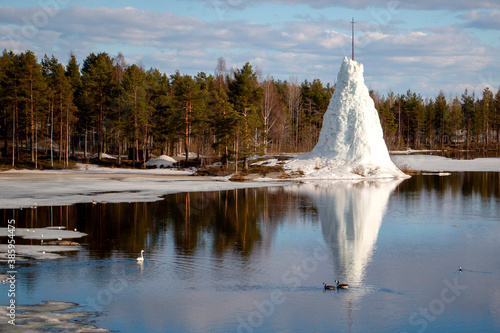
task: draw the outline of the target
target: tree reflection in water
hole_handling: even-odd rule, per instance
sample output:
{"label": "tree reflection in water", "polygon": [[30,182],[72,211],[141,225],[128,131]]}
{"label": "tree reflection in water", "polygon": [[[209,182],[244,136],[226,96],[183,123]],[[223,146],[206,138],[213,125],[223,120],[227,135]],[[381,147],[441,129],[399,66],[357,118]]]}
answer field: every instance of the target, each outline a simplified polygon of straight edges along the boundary
{"label": "tree reflection in water", "polygon": [[[339,271],[353,271],[352,280],[361,279],[360,269],[346,266],[353,258],[347,259],[347,248],[357,247],[359,242],[373,243],[376,238],[375,232],[355,232],[361,228],[379,228],[383,210],[393,186],[355,185],[337,185],[324,182],[315,185],[308,184],[300,186],[260,188],[211,192],[195,192],[166,195],[163,200],[154,202],[81,204],[66,206],[0,210],[4,222],[14,217],[19,228],[45,227],[62,225],[71,230],[76,229],[89,235],[81,241],[92,257],[99,259],[107,258],[117,252],[136,257],[142,248],[150,253],[165,246],[169,236],[173,239],[175,252],[184,255],[193,254],[199,247],[208,247],[216,256],[221,256],[229,250],[247,258],[256,248],[257,243],[264,247],[268,246],[279,225],[286,218],[288,224],[300,219],[297,214],[319,216],[326,241],[334,247],[339,255]],[[402,192],[408,195],[424,190],[439,193],[451,192],[451,196],[462,196],[479,195],[484,198],[500,197],[500,178],[499,173],[454,173],[449,177],[427,176],[417,176],[405,181],[399,185]],[[38,241],[26,240],[29,245]],[[371,223],[365,226],[365,219]]]}

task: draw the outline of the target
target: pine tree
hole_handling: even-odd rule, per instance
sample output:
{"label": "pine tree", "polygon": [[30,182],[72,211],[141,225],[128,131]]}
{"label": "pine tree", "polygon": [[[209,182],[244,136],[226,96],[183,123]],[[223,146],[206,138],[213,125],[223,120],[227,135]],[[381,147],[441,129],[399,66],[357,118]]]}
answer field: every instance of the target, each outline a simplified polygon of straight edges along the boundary
{"label": "pine tree", "polygon": [[[14,129],[13,119],[15,123],[14,114],[11,101],[13,97],[12,91],[16,84],[13,77],[10,76],[14,60],[14,53],[4,50],[0,59],[0,126],[3,143],[3,148],[0,152],[0,157],[6,157],[8,153],[9,128]],[[11,141],[14,148],[14,140]]]}
{"label": "pine tree", "polygon": [[497,149],[499,148],[500,142],[500,87],[495,96],[494,105],[491,122],[494,129],[495,129],[496,135]]}
{"label": "pine tree", "polygon": [[401,99],[402,121],[404,123],[406,135],[406,143],[407,147],[410,147],[411,142],[415,143],[415,138],[419,138],[421,126],[419,126],[419,118],[418,116],[420,112],[425,112],[422,102],[422,97],[418,95],[410,90],[408,90],[405,96],[404,94]]}
{"label": "pine tree", "polygon": [[195,106],[195,110],[193,120],[192,133],[197,139],[197,158],[199,158],[202,166],[203,164],[204,166],[206,150],[210,145],[208,142],[211,132],[210,131],[210,112],[208,108],[209,88],[213,85],[214,77],[203,72],[199,72],[195,78],[197,88],[196,90],[197,94],[194,102]]}
{"label": "pine tree", "polygon": [[82,69],[83,74],[82,83],[83,93],[81,97],[84,100],[80,104],[81,109],[79,114],[80,124],[86,132],[94,128],[96,128],[98,156],[101,160],[104,149],[104,136],[105,130],[104,125],[104,121],[110,108],[112,101],[114,85],[113,80],[113,61],[107,53],[100,53],[96,55],[93,53],[85,59]]}
{"label": "pine tree", "polygon": [[[82,79],[80,71],[80,66],[77,61],[76,56],[71,52],[70,57],[67,65],[65,69],[65,74],[69,81],[71,88],[71,95],[67,95],[68,101],[68,106],[71,106],[72,111],[71,116],[72,123],[74,127],[74,134],[78,135],[84,133],[79,133],[80,129],[76,125],[78,120],[77,117],[78,111],[82,97]],[[87,158],[85,149],[84,158]],[[69,129],[67,130],[68,134],[69,134]],[[85,143],[85,147],[86,149],[86,141]],[[74,150],[74,144],[73,147]]]}
{"label": "pine tree", "polygon": [[24,112],[26,143],[29,145],[31,154],[31,161],[35,163],[35,168],[38,168],[38,144],[39,124],[43,123],[44,112],[45,83],[42,73],[42,67],[39,63],[35,55],[32,51],[28,51],[20,55],[21,76],[20,85],[20,90],[21,94],[24,98],[23,108]]}
{"label": "pine tree", "polygon": [[[70,57],[70,58],[66,67],[66,71],[65,73],[68,78],[69,78],[72,89],[74,93],[77,93],[80,88],[81,90],[82,78],[81,80],[80,66],[77,61],[76,56],[72,53],[71,52]],[[75,98],[76,100],[76,95]]]}
{"label": "pine tree", "polygon": [[210,125],[216,139],[212,146],[215,151],[221,154],[221,161],[228,169],[228,164],[233,152],[230,148],[234,135],[236,131],[239,117],[238,113],[233,108],[231,103],[229,103],[227,94],[223,86],[215,86],[210,90],[209,103],[209,107],[211,111],[211,116]]}
{"label": "pine tree", "polygon": [[[20,56],[15,54],[11,50],[10,52],[4,51],[1,58],[1,69],[4,74],[1,83],[2,93],[1,104],[5,114],[5,126],[4,131],[8,131],[9,126],[11,130],[9,136],[11,140],[12,148],[12,161],[11,165],[15,167],[15,162],[20,156],[20,145],[19,140],[20,136],[19,119],[21,103],[23,99],[20,91],[21,87],[21,69]],[[5,151],[6,155],[8,153],[7,144],[7,138],[4,136]]]}
{"label": "pine tree", "polygon": [[450,120],[449,107],[445,96],[443,91],[441,91],[435,101],[435,128],[438,129],[438,141],[442,146],[445,142],[445,136],[449,135],[450,129]]}
{"label": "pine tree", "polygon": [[450,106],[451,110],[450,111],[450,135],[451,137],[450,142],[453,143],[460,142],[462,135],[461,131],[463,127],[463,119],[462,108],[459,98],[455,97],[452,102]]}
{"label": "pine tree", "polygon": [[112,100],[108,116],[107,126],[109,127],[109,133],[111,137],[116,138],[116,143],[118,156],[117,161],[118,165],[121,165],[122,161],[122,149],[125,143],[125,128],[124,117],[126,113],[125,106],[123,105],[124,97],[123,81],[127,67],[127,65],[123,54],[119,53],[118,56],[113,59],[113,75]]}
{"label": "pine tree", "polygon": [[[151,95],[150,98],[150,102],[153,109],[152,120],[153,127],[152,128],[153,135],[155,139],[155,144],[158,144],[162,154],[167,150],[167,154],[171,154],[174,146],[178,139],[178,134],[182,125],[182,124],[179,114],[173,106],[173,93],[169,78],[166,74],[162,74],[157,70],[149,70],[147,81],[150,82],[153,80],[157,82],[154,89],[149,89]],[[151,86],[148,82],[148,87],[152,87]]]}
{"label": "pine tree", "polygon": [[237,136],[236,144],[238,147],[240,139],[242,148],[241,151],[237,148],[237,154],[243,158],[244,162],[244,170],[248,169],[248,158],[253,155],[256,144],[255,140],[253,140],[255,131],[260,124],[257,114],[257,110],[259,106],[262,95],[262,88],[258,86],[257,75],[253,70],[251,65],[247,62],[242,68],[234,72],[234,78],[229,83],[229,99],[240,116],[240,124]]}
{"label": "pine tree", "polygon": [[305,142],[303,149],[307,150],[311,150],[317,142],[321,128],[324,114],[326,111],[333,92],[323,86],[322,82],[318,79],[314,79],[312,83],[306,80],[301,86],[302,106],[303,112],[302,110],[303,122],[301,128],[304,144]]}
{"label": "pine tree", "polygon": [[[123,90],[124,106],[127,113],[126,117],[132,138],[131,138],[134,145],[134,152],[133,163],[140,160],[139,157],[139,140],[148,134],[144,131],[148,122],[148,118],[146,100],[146,74],[143,69],[134,64],[126,69],[123,79]],[[145,164],[146,153],[143,149],[143,160]],[[145,143],[143,138],[143,148]]]}
{"label": "pine tree", "polygon": [[475,104],[475,100],[474,93],[471,97],[468,93],[468,92],[467,88],[461,98],[462,100],[462,112],[466,128],[466,143],[467,149],[469,148],[469,144],[471,139],[471,134],[472,124],[474,113]]}
{"label": "pine tree", "polygon": [[48,83],[50,102],[50,115],[49,120],[50,124],[50,140],[51,160],[53,166],[53,137],[55,125],[54,119],[57,119],[59,126],[59,161],[64,157],[65,166],[68,166],[69,158],[70,136],[71,138],[70,125],[73,121],[73,116],[74,106],[73,102],[74,96],[70,79],[66,74],[64,66],[53,56],[50,59],[46,54],[42,64],[44,74]]}
{"label": "pine tree", "polygon": [[483,90],[483,97],[480,103],[480,121],[482,124],[483,141],[486,149],[487,145],[488,147],[490,133],[489,130],[490,126],[491,114],[493,114],[495,105],[493,92],[487,87]]}
{"label": "pine tree", "polygon": [[201,112],[205,110],[205,101],[207,94],[207,87],[201,74],[195,79],[188,75],[182,75],[178,72],[171,78],[173,90],[173,105],[182,120],[183,124],[180,136],[182,137],[186,164],[188,163],[190,148],[192,144],[192,139],[196,134],[197,125],[198,125],[201,119]]}
{"label": "pine tree", "polygon": [[393,110],[395,103],[395,94],[391,91],[386,98],[374,98],[375,106],[378,112],[386,143],[387,147],[393,147],[395,143],[395,135],[397,131],[397,126],[395,120],[395,114]]}

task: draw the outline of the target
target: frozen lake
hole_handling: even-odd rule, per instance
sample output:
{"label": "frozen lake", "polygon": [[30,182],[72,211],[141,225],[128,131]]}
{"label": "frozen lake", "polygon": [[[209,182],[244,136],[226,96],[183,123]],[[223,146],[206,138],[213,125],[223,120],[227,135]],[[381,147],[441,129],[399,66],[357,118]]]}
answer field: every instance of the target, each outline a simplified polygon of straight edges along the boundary
{"label": "frozen lake", "polygon": [[[76,303],[80,306],[69,311],[89,312],[85,322],[101,328],[123,332],[490,332],[500,331],[500,176],[498,172],[454,173],[449,176],[417,176],[401,181],[357,182],[322,181],[290,186],[172,194],[165,195],[164,200],[142,203],[74,204],[76,205],[1,210],[0,227],[6,227],[6,221],[14,217],[18,228],[38,228],[60,225],[89,235],[76,241],[83,244],[79,251],[65,252],[60,259],[38,260],[17,264],[16,304],[38,304],[43,301],[60,301]],[[350,285],[349,290],[323,291],[323,282],[331,284],[337,279]],[[0,304],[8,304],[8,285],[0,284]],[[145,261],[141,264],[136,261],[141,249],[145,249]],[[41,245],[41,240],[19,240],[25,244]]]}

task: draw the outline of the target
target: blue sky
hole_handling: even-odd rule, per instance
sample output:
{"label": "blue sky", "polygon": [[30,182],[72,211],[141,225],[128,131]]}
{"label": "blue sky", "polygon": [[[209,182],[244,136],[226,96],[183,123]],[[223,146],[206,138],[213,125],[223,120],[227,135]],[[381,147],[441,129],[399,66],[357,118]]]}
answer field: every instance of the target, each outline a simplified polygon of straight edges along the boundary
{"label": "blue sky", "polygon": [[366,84],[383,95],[390,91],[403,94],[409,89],[425,96],[434,97],[442,90],[448,95],[459,95],[466,89],[480,95],[486,86],[496,92],[500,84],[500,1],[496,0],[309,0],[169,0],[165,1],[105,0],[35,0],[13,1],[0,0],[0,48],[21,52],[29,49],[35,51],[40,59],[45,54],[53,55],[66,64],[70,52],[74,52],[81,63],[91,52],[107,52],[114,57],[121,51],[129,64],[136,63],[148,68],[155,67],[168,74],[178,71],[195,76],[199,72],[213,73],[219,56],[225,58],[228,68],[240,68],[248,61],[262,73],[263,78],[269,75],[282,80],[296,78],[300,81],[319,79],[325,83],[334,83],[343,57],[350,56],[350,21],[353,16],[356,22],[356,60],[364,64]]}

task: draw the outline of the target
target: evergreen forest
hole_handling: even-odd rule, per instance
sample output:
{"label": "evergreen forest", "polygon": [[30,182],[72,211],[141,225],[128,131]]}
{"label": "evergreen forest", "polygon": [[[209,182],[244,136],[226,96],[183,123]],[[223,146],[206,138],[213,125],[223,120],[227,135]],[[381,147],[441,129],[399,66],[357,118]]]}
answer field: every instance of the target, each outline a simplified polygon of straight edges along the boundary
{"label": "evergreen forest", "polygon": [[[101,160],[110,155],[117,155],[116,165],[126,160],[140,167],[153,154],[184,155],[186,159],[195,154],[203,164],[219,161],[224,165],[235,159],[245,161],[255,155],[306,152],[315,147],[322,125],[322,119],[335,88],[318,80],[300,82],[292,77],[288,82],[264,76],[248,62],[242,68],[228,69],[223,58],[218,59],[213,73],[200,72],[195,77],[177,72],[168,75],[155,68],[146,69],[136,64],[128,65],[121,54],[113,57],[106,53],[91,54],[80,63],[72,53],[67,64],[63,64],[55,57],[46,55],[40,60],[31,50],[19,54],[4,50],[0,58],[0,157],[14,167],[21,160],[30,160],[36,168],[40,158],[49,159],[54,166],[54,160],[64,167],[74,158],[95,158]],[[494,92],[487,88],[477,94],[466,90],[459,96],[447,96],[442,90],[433,98],[424,98],[416,92],[409,90],[404,94],[370,92],[379,114],[388,149],[499,149],[500,113],[500,91]]]}

